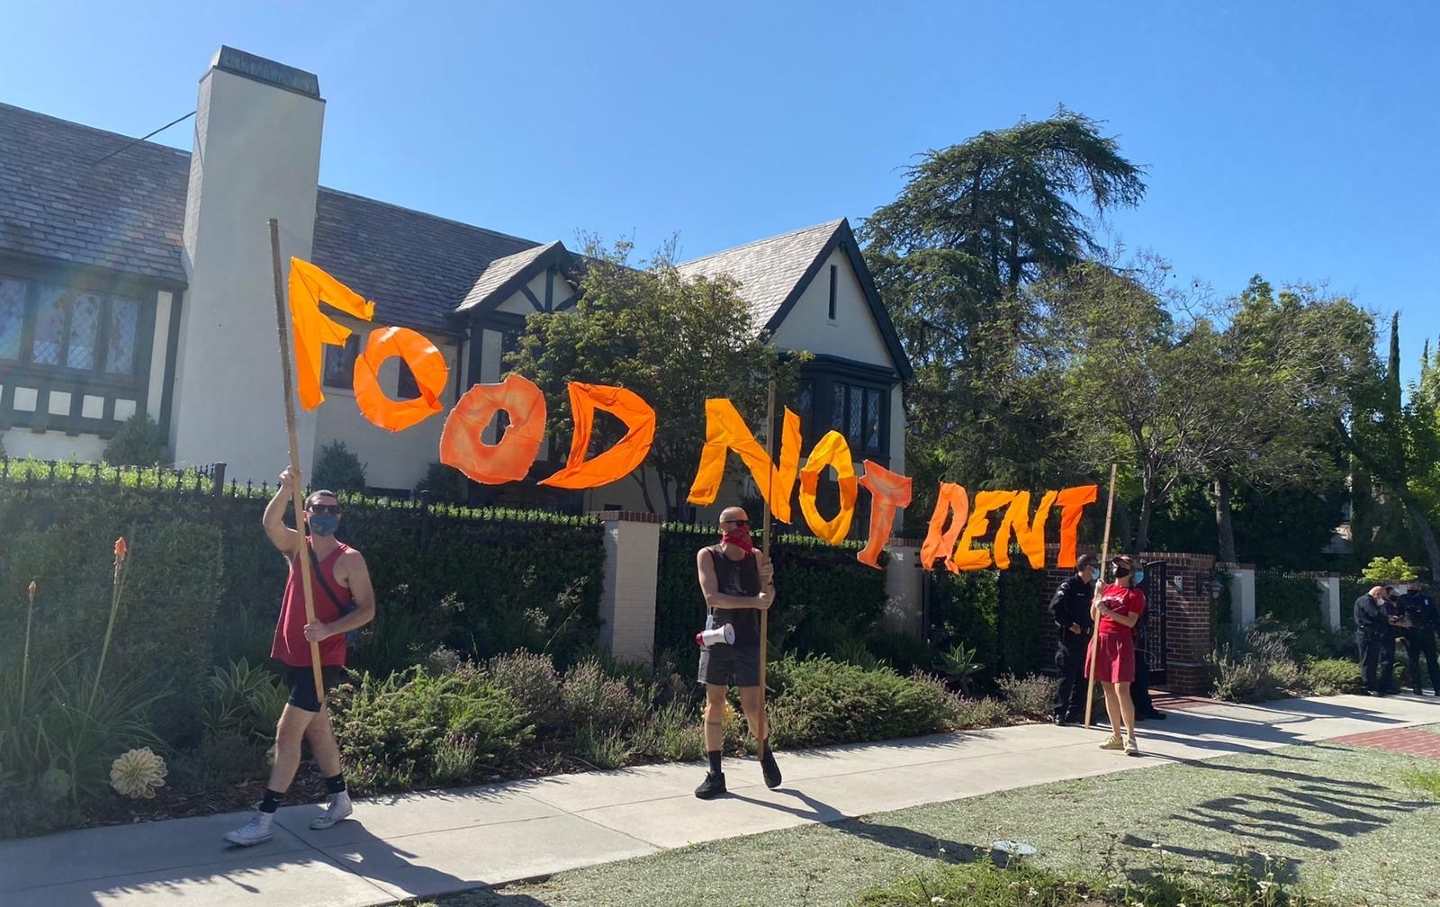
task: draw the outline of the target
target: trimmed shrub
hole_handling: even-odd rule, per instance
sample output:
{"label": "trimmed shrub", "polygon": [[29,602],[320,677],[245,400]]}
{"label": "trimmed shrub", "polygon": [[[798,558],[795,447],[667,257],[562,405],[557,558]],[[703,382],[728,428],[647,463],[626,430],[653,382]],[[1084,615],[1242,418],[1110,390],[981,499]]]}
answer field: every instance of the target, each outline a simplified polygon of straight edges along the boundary
{"label": "trimmed shrub", "polygon": [[560,676],[548,656],[518,650],[512,653],[492,658],[486,666],[488,674],[496,685],[507,692],[522,710],[528,720],[541,732],[558,726],[564,722],[566,715]]}
{"label": "trimmed shrub", "polygon": [[953,699],[940,684],[921,682],[900,675],[889,668],[868,670],[834,661],[827,657],[798,658],[790,656],[770,666],[770,683],[778,691],[770,706],[775,746],[788,748],[910,737],[940,732],[951,726],[956,711]]}
{"label": "trimmed shrub", "polygon": [[1277,571],[1259,570],[1255,576],[1256,611],[1259,616],[1267,615],[1287,626],[1293,627],[1305,623],[1312,623],[1320,620],[1323,597],[1319,585],[1313,578],[1292,576]]}
{"label": "trimmed shrub", "polygon": [[1261,702],[1280,698],[1303,687],[1301,670],[1292,653],[1293,634],[1269,621],[1259,621],[1221,646],[1209,659],[1214,677],[1214,696],[1219,699],[1237,702]]}
{"label": "trimmed shrub", "polygon": [[138,466],[147,467],[169,462],[167,433],[147,414],[136,413],[124,422],[107,444],[102,454],[104,462],[113,466]]}
{"label": "trimmed shrub", "polygon": [[416,668],[380,680],[361,671],[356,682],[339,687],[328,702],[352,787],[362,793],[482,781],[510,766],[519,751],[532,740],[534,728],[526,722],[523,710],[509,694],[471,667],[443,677],[433,677]]}
{"label": "trimmed shrub", "polygon": [[367,488],[366,467],[343,441],[336,440],[323,445],[317,453],[313,470],[309,480],[311,489],[325,489],[336,492],[349,491],[363,491]]}
{"label": "trimmed shrub", "polygon": [[632,727],[643,717],[648,705],[639,699],[624,680],[608,675],[599,660],[590,658],[580,662],[567,673],[560,687],[560,699],[567,721],[576,729],[588,728],[598,732],[622,732]]}
{"label": "trimmed shrub", "polygon": [[1357,692],[1363,688],[1363,674],[1360,666],[1351,660],[1338,658],[1326,658],[1312,661],[1304,667],[1303,675],[1306,686],[1316,695],[1334,695],[1344,693]]}

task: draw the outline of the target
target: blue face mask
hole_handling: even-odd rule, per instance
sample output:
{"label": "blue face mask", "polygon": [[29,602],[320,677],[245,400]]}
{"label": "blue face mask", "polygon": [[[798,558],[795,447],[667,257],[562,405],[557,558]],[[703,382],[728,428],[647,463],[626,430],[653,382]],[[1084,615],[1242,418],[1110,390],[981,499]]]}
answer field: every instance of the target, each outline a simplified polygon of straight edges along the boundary
{"label": "blue face mask", "polygon": [[338,528],[339,516],[335,514],[309,514],[307,518],[309,527],[312,533],[319,536],[333,536]]}
{"label": "blue face mask", "polygon": [[1137,569],[1134,573],[1134,577],[1132,585],[1137,586],[1143,583],[1145,576],[1145,571],[1142,569]]}

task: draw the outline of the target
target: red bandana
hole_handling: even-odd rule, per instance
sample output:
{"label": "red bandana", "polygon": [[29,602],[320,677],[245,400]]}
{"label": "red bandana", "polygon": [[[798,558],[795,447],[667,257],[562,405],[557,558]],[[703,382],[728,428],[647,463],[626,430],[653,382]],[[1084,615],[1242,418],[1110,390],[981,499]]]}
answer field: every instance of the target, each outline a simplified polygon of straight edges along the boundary
{"label": "red bandana", "polygon": [[722,541],[737,546],[748,554],[755,550],[748,527],[735,527],[723,534]]}

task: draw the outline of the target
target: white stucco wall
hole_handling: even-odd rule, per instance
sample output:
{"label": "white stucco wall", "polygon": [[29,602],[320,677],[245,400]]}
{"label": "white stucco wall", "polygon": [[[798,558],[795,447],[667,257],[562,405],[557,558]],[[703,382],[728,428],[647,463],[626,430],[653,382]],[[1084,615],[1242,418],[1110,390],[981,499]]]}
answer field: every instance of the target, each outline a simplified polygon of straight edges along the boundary
{"label": "white stucco wall", "polygon": [[107,441],[95,435],[87,434],[70,436],[63,432],[49,431],[40,434],[22,427],[9,429],[0,433],[0,440],[8,457],[85,462],[100,462]]}
{"label": "white stucco wall", "polygon": [[[457,344],[443,342],[438,336],[428,335],[441,352],[452,371],[442,398],[445,410],[402,432],[392,433],[370,423],[358,410],[351,388],[325,388],[326,400],[317,411],[317,451],[325,444],[336,440],[344,442],[366,466],[367,484],[375,488],[411,489],[420,481],[429,465],[439,459],[438,446],[445,419],[455,402],[454,384]],[[393,399],[398,399],[399,360],[393,357],[381,366],[380,387]]]}
{"label": "white stucco wall", "polygon": [[[200,82],[183,247],[190,286],[183,305],[174,402],[174,447],[178,464],[228,462],[228,474],[238,480],[272,481],[287,451],[267,218],[280,220],[282,261],[311,258],[324,108],[323,101],[214,68]],[[302,465],[311,461],[316,435],[316,416],[302,414],[299,421]]]}
{"label": "white stucco wall", "polygon": [[[781,349],[800,350],[846,358],[855,361],[889,368],[893,365],[889,351],[866,301],[861,284],[845,253],[837,248],[828,258],[776,332],[773,343]],[[836,319],[832,321],[828,315],[830,265],[837,267]]]}

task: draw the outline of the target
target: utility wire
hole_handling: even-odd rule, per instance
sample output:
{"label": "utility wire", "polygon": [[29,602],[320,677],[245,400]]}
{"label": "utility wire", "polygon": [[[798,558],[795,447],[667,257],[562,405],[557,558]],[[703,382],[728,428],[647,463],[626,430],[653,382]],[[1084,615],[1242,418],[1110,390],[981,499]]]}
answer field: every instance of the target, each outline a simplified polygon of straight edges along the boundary
{"label": "utility wire", "polygon": [[136,145],[147,140],[161,132],[195,115],[196,111],[192,111],[180,117],[142,137],[129,142],[112,152],[93,162],[89,166],[94,167]]}

